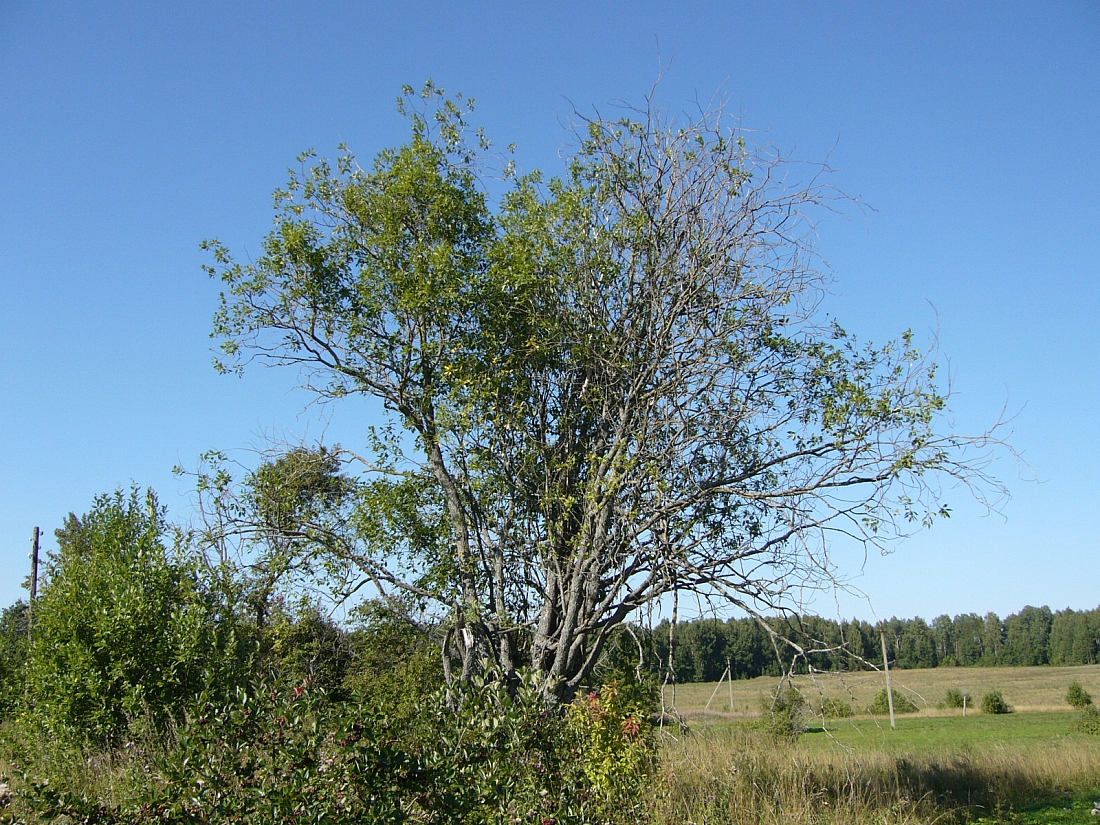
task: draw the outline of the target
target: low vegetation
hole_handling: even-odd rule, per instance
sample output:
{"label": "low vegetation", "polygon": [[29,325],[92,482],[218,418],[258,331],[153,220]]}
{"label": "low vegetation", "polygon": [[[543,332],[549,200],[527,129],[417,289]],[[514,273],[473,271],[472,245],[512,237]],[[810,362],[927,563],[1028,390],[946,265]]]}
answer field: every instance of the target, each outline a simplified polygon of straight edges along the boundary
{"label": "low vegetation", "polygon": [[822,701],[821,710],[821,714],[822,718],[839,719],[848,718],[854,715],[854,709],[851,703],[835,697],[824,697]]}
{"label": "low vegetation", "polygon": [[[1069,733],[1064,714],[1040,714],[1045,736],[1036,740],[1029,729],[1019,740],[1001,723],[1018,717],[974,717],[965,721],[947,716],[926,721],[942,729],[933,748],[925,747],[923,719],[900,719],[897,731],[884,730],[871,722],[841,724],[836,735],[813,725],[798,742],[787,743],[766,739],[741,725],[714,725],[665,749],[660,820],[681,823],[859,823],[1044,822],[1089,823],[1092,804],[1100,795],[1100,740]],[[992,731],[972,722],[998,724]]]}
{"label": "low vegetation", "polygon": [[[867,708],[868,713],[879,716],[890,713],[891,698],[885,687],[875,695],[874,701]],[[898,714],[905,714],[916,713],[919,709],[909,697],[896,691],[891,691],[892,697],[893,711]]]}
{"label": "low vegetation", "polygon": [[973,700],[967,692],[954,688],[947,690],[943,706],[947,708],[957,709],[966,708],[973,705]]}
{"label": "low vegetation", "polygon": [[1001,691],[996,689],[988,692],[983,696],[981,703],[981,709],[983,713],[990,714],[1002,714],[1013,713],[1013,708],[1006,701]]}
{"label": "low vegetation", "polygon": [[1084,689],[1078,681],[1072,681],[1067,689],[1066,698],[1067,704],[1079,710],[1083,710],[1093,705],[1093,699],[1091,694],[1084,690]]}
{"label": "low vegetation", "polygon": [[33,736],[24,725],[5,725],[0,740],[15,796],[9,800],[6,821],[125,823],[236,823],[315,822],[319,823],[466,822],[473,823],[531,821],[628,823],[645,819],[656,754],[654,731],[627,693],[612,686],[586,694],[563,714],[548,706],[531,677],[512,684],[497,678],[476,681],[458,694],[427,696],[415,722],[395,725],[382,708],[339,700],[307,684],[287,691],[268,684],[239,690],[229,698],[199,697],[188,709],[183,722],[166,734],[142,725],[118,745],[97,747],[51,736]]}
{"label": "low vegetation", "polygon": [[1100,735],[1100,710],[1088,705],[1085,709],[1075,724],[1075,730],[1085,734],[1096,735]]}
{"label": "low vegetation", "polygon": [[[13,781],[17,796],[7,810],[11,821],[31,821],[31,812],[57,822],[141,823],[166,822],[292,822],[307,809],[312,822],[650,822],[656,825],[691,823],[840,823],[1088,822],[1092,804],[1100,795],[1100,737],[1071,732],[1071,714],[1053,712],[971,717],[904,717],[895,732],[873,719],[849,719],[826,726],[809,718],[800,737],[779,736],[756,724],[716,724],[664,736],[660,748],[615,692],[584,696],[566,716],[549,715],[528,685],[517,685],[514,698],[500,681],[483,683],[462,698],[457,712],[438,704],[419,729],[391,727],[376,711],[349,704],[333,705],[316,689],[273,691],[194,708],[192,717],[168,739],[134,739],[115,749],[65,748],[42,741],[21,743],[32,784]],[[5,753],[19,748],[10,725],[3,729]],[[787,707],[799,704],[791,694],[782,696]]]}
{"label": "low vegetation", "polygon": [[[1100,664],[1065,667],[945,667],[890,671],[895,695],[905,693],[925,715],[962,715],[961,697],[967,696],[967,714],[980,713],[980,698],[992,687],[1001,690],[1007,702],[1021,712],[1071,710],[1065,698],[1070,684],[1075,681],[1093,695],[1100,691]],[[714,683],[667,684],[663,691],[664,703],[693,720],[738,717],[759,712],[759,696],[774,693],[777,680],[774,676],[725,682],[716,693]],[[818,709],[826,698],[836,698],[852,706],[857,716],[864,713],[885,685],[884,674],[879,670],[819,672],[793,675],[791,681],[806,697],[811,707]],[[959,705],[953,706],[946,699],[952,691],[958,693]],[[713,694],[708,714],[702,713]],[[735,703],[731,709],[729,702],[731,692]]]}

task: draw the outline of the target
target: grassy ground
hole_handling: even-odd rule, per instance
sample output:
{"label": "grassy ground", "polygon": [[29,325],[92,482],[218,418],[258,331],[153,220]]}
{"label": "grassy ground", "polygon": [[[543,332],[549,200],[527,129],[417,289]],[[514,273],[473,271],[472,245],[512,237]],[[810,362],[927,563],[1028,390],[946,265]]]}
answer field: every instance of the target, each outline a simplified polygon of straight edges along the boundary
{"label": "grassy ground", "polygon": [[1071,732],[1071,727],[1077,716],[1068,711],[1024,712],[1002,715],[971,714],[967,716],[898,716],[896,730],[891,730],[887,719],[859,718],[848,720],[813,720],[801,741],[802,746],[811,749],[872,750],[895,754],[949,753],[953,750],[971,751],[1027,749],[1040,750],[1049,746],[1066,746],[1091,750],[1100,765],[1100,737]]}
{"label": "grassy ground", "polygon": [[[924,713],[898,717],[898,730],[891,730],[887,719],[864,716],[846,720],[810,720],[809,731],[794,742],[769,740],[751,729],[751,720],[724,715],[693,718],[691,731],[666,746],[666,823],[827,823],[831,825],[985,823],[1010,823],[1014,825],[1094,825],[1100,821],[1091,811],[1100,798],[1100,737],[1071,732],[1076,715],[1063,702],[1059,711],[1025,711],[1004,715]],[[1085,684],[1080,668],[1068,679],[1066,670],[1036,669],[1037,673],[1008,673],[994,682],[978,683],[980,690],[1017,685],[1017,694],[1038,705],[1075,678]],[[920,678],[936,674],[926,671],[915,674]]]}
{"label": "grassy ground", "polygon": [[[1065,695],[1070,682],[1077,681],[1100,702],[1100,665],[1068,667],[939,668],[914,670],[893,670],[891,675],[895,690],[910,697],[925,715],[961,715],[962,711],[943,711],[936,708],[950,688],[968,692],[977,704],[983,694],[992,689],[1000,689],[1006,700],[1019,711],[1048,711],[1067,710]],[[836,698],[851,704],[859,712],[863,711],[885,685],[884,674],[872,672],[828,673],[796,677],[795,682],[810,702],[819,706],[824,697]],[[665,687],[664,702],[689,718],[700,715],[713,695],[710,710],[726,716],[730,715],[729,683],[692,683]],[[762,698],[775,690],[778,680],[772,676],[733,682],[733,716],[754,715],[760,711]]]}

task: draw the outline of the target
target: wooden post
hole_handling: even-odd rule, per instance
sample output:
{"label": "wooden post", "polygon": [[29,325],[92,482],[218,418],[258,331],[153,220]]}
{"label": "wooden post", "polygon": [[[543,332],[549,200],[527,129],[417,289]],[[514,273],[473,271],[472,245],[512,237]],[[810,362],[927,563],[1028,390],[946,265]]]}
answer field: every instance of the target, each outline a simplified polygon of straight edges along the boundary
{"label": "wooden post", "polygon": [[890,716],[891,728],[896,731],[896,722],[894,705],[892,693],[892,688],[889,669],[887,649],[884,632],[880,633],[884,664],[884,668],[886,679],[886,686]]}
{"label": "wooden post", "polygon": [[963,713],[964,719],[967,715],[967,710],[968,698],[969,698],[968,694],[964,693],[963,698]]}
{"label": "wooden post", "polygon": [[30,584],[30,597],[28,605],[27,617],[28,623],[28,636],[30,635],[33,622],[33,610],[35,601],[37,597],[37,590],[39,563],[40,541],[40,528],[36,525],[33,530],[32,541],[32,549],[31,558],[32,562]]}
{"label": "wooden post", "polygon": [[704,710],[704,713],[708,711],[717,693],[721,686],[722,682],[726,677],[728,672],[728,666],[727,669],[720,677]]}
{"label": "wooden post", "polygon": [[711,703],[714,702],[714,697],[718,695],[718,690],[721,686],[724,679],[729,679],[729,712],[734,713],[734,673],[729,668],[729,663],[727,660],[726,668],[718,678],[718,682],[714,687],[714,691],[708,699],[706,705],[703,709],[703,714],[711,709]]}

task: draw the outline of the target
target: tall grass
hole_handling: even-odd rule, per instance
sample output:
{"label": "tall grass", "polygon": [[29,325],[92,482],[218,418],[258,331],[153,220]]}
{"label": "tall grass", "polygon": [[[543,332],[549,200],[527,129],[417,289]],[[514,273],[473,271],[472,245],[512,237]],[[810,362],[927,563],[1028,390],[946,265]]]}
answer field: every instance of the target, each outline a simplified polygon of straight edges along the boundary
{"label": "tall grass", "polygon": [[0,725],[0,778],[7,777],[15,787],[23,783],[18,779],[24,775],[33,782],[47,779],[50,785],[77,798],[95,799],[108,807],[142,798],[157,783],[152,768],[154,757],[170,747],[176,736],[174,728],[160,733],[138,723],[121,745],[114,748],[98,748],[67,743],[30,726],[8,721]]}
{"label": "tall grass", "polygon": [[880,752],[823,752],[768,738],[760,732],[734,726],[689,736],[665,747],[660,791],[655,802],[657,822],[702,825],[709,823],[862,823],[949,823],[998,813],[1066,795],[1078,795],[1100,790],[1100,761],[1094,748],[1081,746],[1080,740],[1070,738],[1026,751],[957,749],[947,752],[901,756]]}

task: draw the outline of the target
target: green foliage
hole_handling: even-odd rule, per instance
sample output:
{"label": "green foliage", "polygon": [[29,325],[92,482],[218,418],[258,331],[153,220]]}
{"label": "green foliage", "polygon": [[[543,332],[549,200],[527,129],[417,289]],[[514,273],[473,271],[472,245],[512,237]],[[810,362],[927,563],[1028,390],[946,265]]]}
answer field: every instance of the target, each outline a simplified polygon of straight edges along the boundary
{"label": "green foliage", "polygon": [[1078,732],[1094,735],[1100,735],[1100,709],[1090,705],[1085,707],[1081,716],[1076,721],[1074,725],[1074,730]]}
{"label": "green foliage", "polygon": [[973,701],[969,694],[956,688],[952,688],[947,691],[944,702],[944,706],[948,708],[961,708],[973,706]]}
{"label": "green foliage", "polygon": [[[907,695],[893,691],[894,714],[909,714],[918,712],[919,708]],[[867,709],[872,715],[885,715],[889,713],[889,697],[885,687],[876,694],[874,699]]]}
{"label": "green foliage", "polygon": [[273,611],[259,635],[263,655],[258,664],[262,669],[269,670],[274,683],[284,688],[300,685],[306,681],[329,694],[339,694],[352,668],[355,656],[353,638],[313,605],[305,604],[295,613],[279,608]]}
{"label": "green foliage", "polygon": [[766,697],[762,702],[763,712],[757,726],[775,739],[794,739],[805,732],[808,713],[808,705],[804,696],[797,688],[789,686],[779,688],[774,696]]}
{"label": "green foliage", "polygon": [[578,697],[571,704],[567,718],[568,727],[579,744],[579,755],[585,775],[602,798],[630,797],[623,792],[641,783],[653,770],[656,756],[654,744],[644,710],[621,693],[617,685],[612,684]]}
{"label": "green foliage", "polygon": [[55,734],[96,742],[110,742],[140,719],[161,727],[209,683],[231,683],[234,659],[226,620],[184,559],[174,558],[164,546],[164,514],[151,491],[141,497],[136,490],[97,497],[93,509],[81,519],[71,515],[57,534],[59,549],[47,567],[47,577],[35,605],[33,634],[26,669],[29,709]]}
{"label": "green foliage", "polygon": [[384,709],[392,723],[404,726],[421,724],[426,708],[430,708],[445,684],[439,645],[424,631],[380,603],[372,602],[358,609],[355,616],[363,625],[351,633],[349,637],[353,658],[344,687],[366,704]]}
{"label": "green foliage", "polygon": [[317,823],[381,823],[404,821],[403,800],[423,787],[422,773],[384,723],[360,707],[336,705],[319,689],[306,685],[290,690],[255,689],[250,694],[240,690],[229,704],[205,704],[180,734],[178,745],[159,767],[164,784],[160,793],[145,808],[184,821],[217,821],[253,823],[287,822],[306,817]]}
{"label": "green foliage", "polygon": [[634,708],[639,715],[649,718],[661,711],[661,689],[659,677],[646,665],[646,655],[654,655],[652,649],[647,653],[644,647],[647,633],[645,629],[631,626],[620,628],[610,639],[603,658],[595,672],[594,683],[615,686],[617,701],[622,705]]}
{"label": "green foliage", "polygon": [[334,705],[318,690],[304,686],[286,692],[262,687],[251,691],[238,690],[228,701],[198,701],[172,745],[152,757],[152,781],[140,797],[115,805],[54,789],[49,784],[31,782],[20,791],[24,803],[44,819],[67,815],[75,820],[109,823],[238,823],[256,825],[278,822],[353,823],[384,823],[405,821],[404,803],[424,788],[423,772],[385,729],[385,720],[370,717],[359,708]]}
{"label": "green foliage", "polygon": [[852,703],[835,697],[825,697],[822,702],[821,711],[821,715],[825,718],[836,719],[848,718],[854,715],[854,709]]}
{"label": "green foliage", "polygon": [[316,528],[326,515],[336,511],[354,490],[354,483],[340,474],[341,465],[337,455],[322,446],[315,450],[299,447],[292,448],[275,459],[262,465],[250,475],[248,487],[251,504],[265,529],[285,540],[291,540],[286,531],[302,529],[303,525]]}
{"label": "green foliage", "polygon": [[28,611],[26,602],[20,601],[15,604],[5,608],[0,616],[0,721],[14,713],[22,704],[24,696],[24,676],[28,650]]}
{"label": "green foliage", "polygon": [[308,822],[332,825],[413,821],[427,825],[531,822],[632,824],[646,821],[655,754],[652,729],[617,694],[612,685],[566,709],[545,700],[537,673],[523,672],[508,680],[492,673],[425,700],[418,726],[398,725],[372,705],[337,701],[309,683],[289,690],[261,684],[222,700],[210,694],[196,701],[175,733],[161,739],[159,747],[133,746],[113,751],[82,750],[78,762],[87,772],[93,764],[108,765],[109,780],[97,786],[64,774],[58,759],[37,762],[6,752],[18,765],[34,764],[15,786],[18,806],[27,820],[95,822],[102,825],[207,824],[267,825],[276,822]]}
{"label": "green foliage", "polygon": [[[791,581],[833,582],[834,568],[796,538],[840,521],[874,543],[949,514],[933,477],[942,473],[982,486],[989,478],[963,456],[974,439],[939,432],[946,403],[933,361],[916,349],[911,333],[876,347],[812,316],[823,277],[812,269],[812,213],[835,198],[820,182],[785,190],[782,162],[739,139],[721,110],[678,121],[650,101],[627,118],[584,122],[564,176],[550,180],[505,169],[505,191],[491,200],[483,185],[489,144],[467,124],[468,106],[429,83],[419,96],[406,88],[401,105],[412,126],[408,141],[361,164],[344,147],[333,164],[308,153],[276,199],[276,224],[254,261],[241,263],[216,239],[203,245],[214,255],[206,270],[225,284],[213,331],[223,344],[222,370],[240,370],[253,358],[291,367],[324,400],[364,394],[390,416],[353,454],[292,450],[251,478],[252,495],[222,523],[233,536],[248,530],[271,551],[272,570],[332,566],[382,595],[401,592],[443,618],[447,664],[466,679],[489,660],[506,673],[527,662],[545,674],[544,689],[565,702],[591,680],[606,642],[632,611],[676,588],[776,605],[789,598]],[[918,664],[935,656],[927,626],[902,644],[902,661]],[[759,552],[773,571],[746,581],[742,561]],[[336,468],[344,458],[364,472],[349,483]],[[713,662],[698,661],[699,678],[713,678]]]}
{"label": "green foliage", "polygon": [[454,711],[438,714],[431,742],[426,744],[425,756],[447,795],[441,798],[455,820],[465,822],[638,822],[646,819],[646,797],[655,765],[653,733],[648,723],[609,686],[579,698],[568,708],[546,702],[538,672],[527,670],[507,679],[490,672],[489,678],[475,677],[453,693]]}
{"label": "green foliage", "polygon": [[981,709],[984,714],[1005,714],[1013,712],[1013,708],[1006,702],[1001,691],[996,689],[990,691],[983,695],[981,702]]}
{"label": "green foliage", "polygon": [[1066,702],[1071,706],[1077,709],[1082,710],[1093,705],[1093,697],[1083,688],[1079,682],[1075,681],[1069,685],[1066,695]]}

